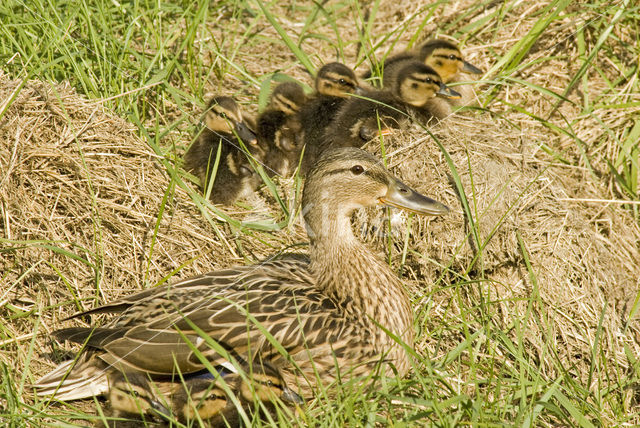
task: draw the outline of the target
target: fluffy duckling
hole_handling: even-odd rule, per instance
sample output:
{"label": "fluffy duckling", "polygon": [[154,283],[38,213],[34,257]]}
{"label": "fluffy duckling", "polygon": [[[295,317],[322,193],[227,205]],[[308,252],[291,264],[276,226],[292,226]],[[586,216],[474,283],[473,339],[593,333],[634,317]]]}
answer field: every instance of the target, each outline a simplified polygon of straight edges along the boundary
{"label": "fluffy duckling", "polygon": [[[115,364],[158,376],[170,376],[178,370],[185,375],[200,373],[209,365],[216,366],[226,363],[228,356],[217,352],[201,337],[206,336],[219,343],[233,355],[251,355],[257,360],[267,360],[279,370],[287,385],[293,385],[306,397],[339,381],[365,380],[376,370],[382,375],[405,376],[412,367],[409,349],[414,346],[414,323],[411,301],[398,277],[385,261],[356,238],[351,227],[351,216],[357,209],[383,205],[395,207],[426,215],[442,215],[448,212],[448,207],[413,190],[388,171],[379,159],[360,149],[343,148],[324,152],[306,178],[302,200],[302,210],[310,239],[309,257],[275,257],[253,265],[232,267],[142,291],[88,311],[83,314],[114,313],[104,325],[63,328],[53,333],[56,338],[86,345],[77,358],[64,362],[34,385],[39,395],[57,399],[90,397],[105,386],[104,364]],[[91,389],[78,390],[81,385],[91,385]],[[278,348],[270,342],[274,337],[279,343]]]}
{"label": "fluffy duckling", "polygon": [[246,413],[253,413],[255,402],[259,401],[264,410],[272,412],[275,408],[274,400],[280,400],[285,403],[298,405],[303,402],[300,396],[287,387],[279,371],[269,364],[255,364],[244,374],[234,373],[224,376],[222,380],[198,378],[187,380],[183,386],[173,395],[172,400],[175,415],[184,424],[200,419],[209,427],[242,426],[242,418],[235,404],[220,384],[223,380],[234,395]]}
{"label": "fluffy duckling", "polygon": [[448,87],[434,69],[415,59],[408,59],[397,62],[384,74],[384,86],[398,96],[406,105],[408,109],[419,122],[426,123],[433,118],[441,119],[450,114],[451,110],[433,102],[436,96],[452,99],[461,99],[461,94]]}
{"label": "fluffy duckling", "polygon": [[[462,72],[474,74],[483,74],[482,70],[465,60],[459,48],[454,43],[441,39],[432,39],[423,43],[416,49],[406,51],[388,58],[382,65],[383,73],[383,77],[394,67],[400,62],[413,59],[421,62],[433,68],[440,76],[444,83],[450,83],[456,80]],[[370,71],[362,77],[370,79],[372,72]]]}
{"label": "fluffy duckling", "polygon": [[334,62],[325,65],[319,70],[315,80],[316,93],[302,108],[299,114],[301,126],[303,131],[304,155],[302,162],[302,173],[306,174],[314,163],[318,155],[318,144],[324,133],[326,128],[330,124],[340,108],[353,93],[358,94],[363,92],[359,85],[358,79],[352,69],[339,62]]}
{"label": "fluffy duckling", "polygon": [[420,45],[418,49],[402,53],[392,57],[385,61],[384,66],[384,75],[399,62],[409,59],[414,59],[423,63],[434,69],[440,76],[444,83],[450,83],[458,77],[460,73],[483,74],[482,70],[465,60],[459,48],[451,42],[441,39],[433,39],[427,41]]}
{"label": "fluffy duckling", "polygon": [[[257,188],[261,181],[259,175],[253,170],[246,154],[242,149],[238,138],[242,141],[251,155],[259,159],[263,156],[263,151],[259,146],[256,137],[244,122],[240,107],[232,98],[224,96],[217,96],[210,100],[204,118],[205,127],[198,138],[191,146],[185,155],[185,170],[192,172],[200,181],[201,186],[205,194],[210,193],[210,200],[214,203],[230,205],[238,198],[249,195]],[[218,151],[220,151],[219,163],[212,183],[210,183],[215,167]]]}
{"label": "fluffy duckling", "polygon": [[307,98],[301,86],[294,82],[285,82],[277,85],[271,96],[270,101],[265,111],[258,116],[256,123],[256,134],[261,147],[266,148],[265,164],[270,175],[277,174],[283,176],[290,176],[297,166],[302,147],[301,138],[301,131],[302,127],[297,113],[306,102]]}
{"label": "fluffy duckling", "polygon": [[460,95],[445,85],[433,69],[417,61],[408,60],[403,63],[403,67],[397,67],[398,74],[389,79],[387,89],[367,91],[362,98],[353,97],[345,103],[328,129],[319,145],[318,151],[321,152],[331,147],[361,147],[368,141],[380,135],[388,135],[393,128],[400,128],[411,116],[423,122],[433,117],[439,117],[439,111],[434,111],[429,103],[436,95],[452,98]]}
{"label": "fluffy duckling", "polygon": [[153,392],[149,382],[146,376],[140,373],[132,372],[125,373],[118,371],[111,371],[108,377],[109,385],[109,390],[107,396],[110,408],[110,416],[114,418],[126,418],[127,420],[112,420],[110,426],[121,428],[142,426],[145,422],[157,421],[160,417],[169,415],[169,411],[162,405]]}

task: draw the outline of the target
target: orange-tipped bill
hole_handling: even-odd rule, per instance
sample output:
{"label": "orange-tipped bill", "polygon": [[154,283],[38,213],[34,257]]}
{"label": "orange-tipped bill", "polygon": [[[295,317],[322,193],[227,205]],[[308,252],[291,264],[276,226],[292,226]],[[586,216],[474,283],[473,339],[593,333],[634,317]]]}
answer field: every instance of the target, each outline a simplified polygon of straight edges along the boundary
{"label": "orange-tipped bill", "polygon": [[443,204],[419,193],[409,187],[397,179],[389,185],[387,194],[379,199],[382,204],[402,209],[424,215],[442,215],[449,212],[449,208]]}
{"label": "orange-tipped bill", "polygon": [[440,88],[437,94],[443,97],[453,99],[459,99],[461,98],[461,94],[442,83],[441,82],[440,87]]}
{"label": "orange-tipped bill", "polygon": [[252,132],[250,128],[242,122],[235,122],[235,130],[239,138],[246,144],[257,145],[257,139],[256,135]]}
{"label": "orange-tipped bill", "polygon": [[387,136],[392,134],[393,133],[392,129],[387,127],[384,127],[378,130],[378,136]]}

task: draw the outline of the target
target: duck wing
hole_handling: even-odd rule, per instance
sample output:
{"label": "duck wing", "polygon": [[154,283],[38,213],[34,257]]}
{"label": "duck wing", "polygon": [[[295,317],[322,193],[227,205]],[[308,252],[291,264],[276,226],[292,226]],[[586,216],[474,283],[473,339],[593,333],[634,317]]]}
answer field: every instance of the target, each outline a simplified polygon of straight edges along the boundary
{"label": "duck wing", "polygon": [[119,302],[117,308],[127,308],[104,327],[98,328],[79,327],[60,330],[55,334],[58,338],[84,344],[99,351],[99,358],[109,364],[116,364],[154,374],[171,375],[178,370],[186,374],[207,368],[197,354],[202,354],[214,367],[228,360],[206,341],[210,337],[234,356],[277,354],[276,341],[291,354],[308,354],[309,349],[315,350],[321,344],[330,343],[339,348],[344,340],[341,333],[354,328],[354,323],[345,319],[336,304],[316,290],[304,260],[287,259],[213,272],[168,286],[136,294]]}

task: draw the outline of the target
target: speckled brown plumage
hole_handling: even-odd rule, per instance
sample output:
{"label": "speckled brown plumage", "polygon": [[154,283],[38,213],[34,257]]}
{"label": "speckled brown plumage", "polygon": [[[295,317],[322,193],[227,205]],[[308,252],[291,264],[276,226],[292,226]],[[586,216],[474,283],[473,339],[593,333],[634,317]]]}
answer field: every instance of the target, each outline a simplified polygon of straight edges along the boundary
{"label": "speckled brown plumage", "polygon": [[[115,317],[101,327],[73,327],[56,331],[56,337],[88,345],[87,349],[72,369],[68,363],[40,380],[36,386],[42,394],[52,393],[60,386],[59,399],[79,384],[90,384],[96,392],[103,383],[105,363],[119,370],[136,370],[153,375],[170,375],[178,370],[184,374],[194,373],[206,368],[191,348],[197,349],[215,366],[225,361],[196,331],[201,331],[240,359],[251,360],[257,358],[267,361],[280,371],[287,385],[308,397],[319,385],[328,386],[339,378],[344,379],[369,373],[381,360],[392,364],[402,377],[408,372],[410,365],[406,352],[380,326],[390,331],[410,347],[413,343],[413,320],[408,298],[399,280],[388,266],[354,237],[350,223],[351,214],[356,208],[383,204],[406,208],[424,214],[445,214],[446,207],[413,191],[390,174],[377,159],[359,149],[345,148],[324,153],[308,176],[303,195],[303,210],[310,239],[310,257],[288,255],[256,264],[216,271],[172,284],[143,291],[86,313],[117,313]],[[285,357],[262,332],[263,327],[287,351]],[[390,374],[386,363],[382,372]]]}

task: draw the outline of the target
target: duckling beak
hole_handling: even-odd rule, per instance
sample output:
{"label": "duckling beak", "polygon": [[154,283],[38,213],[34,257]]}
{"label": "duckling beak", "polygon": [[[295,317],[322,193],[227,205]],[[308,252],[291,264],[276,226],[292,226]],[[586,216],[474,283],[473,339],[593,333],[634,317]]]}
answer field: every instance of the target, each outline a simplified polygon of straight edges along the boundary
{"label": "duckling beak", "polygon": [[152,409],[159,414],[164,417],[170,417],[171,415],[171,411],[169,410],[157,400],[151,400],[150,403]]}
{"label": "duckling beak", "polygon": [[235,130],[239,138],[245,143],[253,145],[257,145],[257,138],[255,134],[251,131],[249,127],[242,122],[235,122]]}
{"label": "duckling beak", "polygon": [[299,405],[304,404],[304,401],[301,396],[286,386],[284,386],[283,392],[281,396],[282,401],[286,402],[284,403],[289,403]]}
{"label": "duckling beak", "polygon": [[354,93],[355,94],[359,96],[365,96],[366,94],[366,89],[360,86],[356,86]]}
{"label": "duckling beak", "polygon": [[421,194],[417,192],[399,180],[395,179],[389,186],[386,195],[379,199],[382,204],[398,208],[425,215],[442,215],[448,213],[449,208],[443,204]]}
{"label": "duckling beak", "polygon": [[465,72],[475,74],[483,74],[484,72],[480,69],[477,67],[466,61],[463,61],[463,66],[462,71]]}
{"label": "duckling beak", "polygon": [[391,129],[387,127],[382,127],[378,132],[378,136],[387,136],[392,134],[393,133],[392,129]]}
{"label": "duckling beak", "polygon": [[444,83],[440,83],[440,88],[437,94],[447,98],[455,99],[459,99],[461,98],[461,94],[447,86]]}

